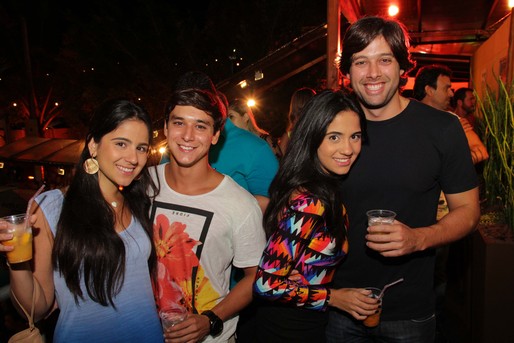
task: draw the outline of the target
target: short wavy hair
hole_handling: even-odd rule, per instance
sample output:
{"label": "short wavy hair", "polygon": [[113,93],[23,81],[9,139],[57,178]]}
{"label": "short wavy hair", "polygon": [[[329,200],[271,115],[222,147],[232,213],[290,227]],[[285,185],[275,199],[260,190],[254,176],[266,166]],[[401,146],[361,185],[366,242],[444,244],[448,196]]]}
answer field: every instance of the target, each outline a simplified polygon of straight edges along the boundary
{"label": "short wavy hair", "polygon": [[342,52],[338,61],[341,72],[345,75],[349,73],[354,54],[363,50],[375,39],[380,36],[383,36],[385,40],[390,47],[395,58],[404,72],[401,78],[399,87],[402,87],[407,83],[407,73],[415,67],[415,63],[412,59],[408,50],[410,46],[409,37],[406,29],[403,24],[396,20],[383,18],[378,16],[367,16],[358,20],[348,28],[342,42]]}
{"label": "short wavy hair", "polygon": [[170,114],[177,105],[182,106],[191,106],[205,112],[214,119],[214,131],[215,133],[223,129],[227,115],[226,112],[226,108],[218,96],[208,91],[197,89],[185,89],[183,90],[178,90],[174,91],[165,108],[164,118],[166,122],[168,122]]}

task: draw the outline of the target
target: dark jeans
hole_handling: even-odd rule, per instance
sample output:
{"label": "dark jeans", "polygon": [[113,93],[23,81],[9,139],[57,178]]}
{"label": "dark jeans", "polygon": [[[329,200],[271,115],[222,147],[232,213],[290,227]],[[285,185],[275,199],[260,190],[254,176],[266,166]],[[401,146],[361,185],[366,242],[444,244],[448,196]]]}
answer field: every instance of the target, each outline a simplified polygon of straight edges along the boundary
{"label": "dark jeans", "polygon": [[436,326],[435,315],[424,318],[394,321],[381,321],[377,327],[373,328],[365,327],[362,323],[336,311],[330,311],[329,322],[326,332],[327,343],[337,343],[341,342],[348,343],[366,343],[370,342],[391,343],[433,343],[435,339],[435,328]]}

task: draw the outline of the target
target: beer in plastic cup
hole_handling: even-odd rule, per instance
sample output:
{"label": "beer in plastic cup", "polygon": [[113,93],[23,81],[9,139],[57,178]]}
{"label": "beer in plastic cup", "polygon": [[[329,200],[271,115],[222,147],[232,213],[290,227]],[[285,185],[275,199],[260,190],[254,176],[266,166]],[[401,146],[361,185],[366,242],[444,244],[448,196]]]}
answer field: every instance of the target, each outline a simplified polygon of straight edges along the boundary
{"label": "beer in plastic cup", "polygon": [[[389,225],[393,224],[396,216],[395,212],[388,210],[376,209],[374,210],[370,210],[366,212],[368,219],[368,226],[385,225]],[[387,235],[387,232],[373,232],[372,235]]]}
{"label": "beer in plastic cup", "polygon": [[368,226],[382,225],[387,224],[393,224],[394,220],[395,220],[396,214],[394,211],[378,209],[374,209],[376,210],[370,210],[366,212],[366,213],[368,217]]}

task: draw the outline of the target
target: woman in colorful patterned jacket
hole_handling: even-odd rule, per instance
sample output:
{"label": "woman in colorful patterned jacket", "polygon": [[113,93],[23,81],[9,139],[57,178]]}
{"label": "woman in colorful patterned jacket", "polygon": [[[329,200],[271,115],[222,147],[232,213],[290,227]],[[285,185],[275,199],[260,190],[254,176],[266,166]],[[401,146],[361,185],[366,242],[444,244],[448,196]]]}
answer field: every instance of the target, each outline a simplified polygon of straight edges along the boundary
{"label": "woman in colorful patterned jacket", "polygon": [[316,95],[307,103],[305,111],[292,132],[291,139],[277,174],[270,188],[270,202],[264,215],[264,227],[269,238],[260,262],[254,285],[254,293],[263,300],[259,304],[256,317],[258,328],[255,338],[257,342],[323,342],[328,315],[327,308],[330,304],[350,313],[358,306],[361,313],[373,314],[377,308],[377,301],[370,298],[361,304],[349,304],[348,292],[359,292],[366,295],[370,292],[363,289],[333,290],[329,286],[336,267],[346,255],[348,248],[346,237],[347,217],[337,189],[343,175],[347,174],[360,153],[365,120],[361,109],[349,94],[339,91],[326,90]]}

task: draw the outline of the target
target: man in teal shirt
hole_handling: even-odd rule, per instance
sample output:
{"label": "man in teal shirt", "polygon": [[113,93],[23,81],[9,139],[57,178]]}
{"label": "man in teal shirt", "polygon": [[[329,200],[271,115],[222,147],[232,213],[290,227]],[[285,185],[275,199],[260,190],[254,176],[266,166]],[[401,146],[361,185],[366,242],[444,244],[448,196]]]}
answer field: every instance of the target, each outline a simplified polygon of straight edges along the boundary
{"label": "man in teal shirt", "polygon": [[268,190],[271,182],[275,175],[278,169],[278,162],[273,152],[266,141],[248,131],[238,128],[228,119],[217,144],[212,147],[209,154],[209,161],[212,167],[222,173],[230,176],[241,186],[251,193],[257,200],[263,212],[269,200]]}

